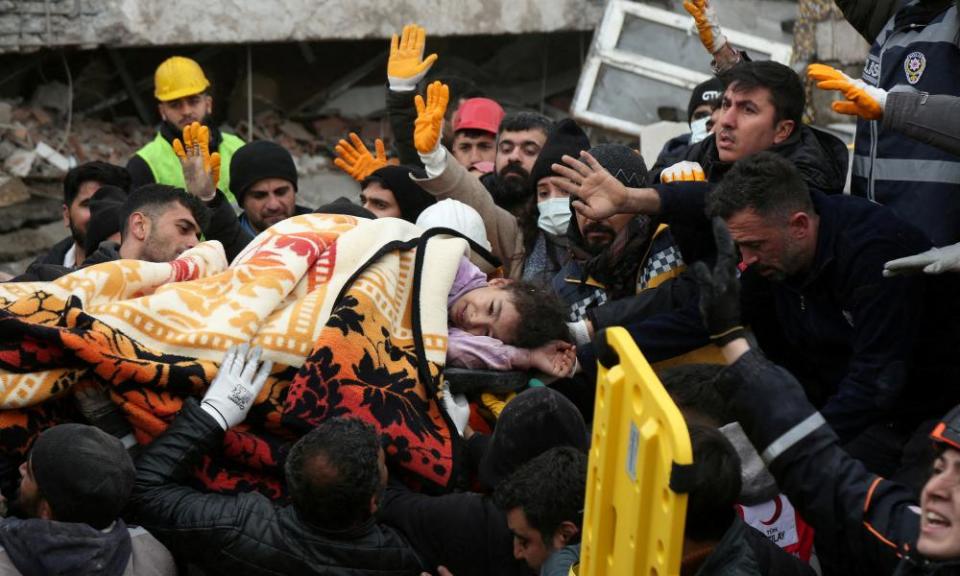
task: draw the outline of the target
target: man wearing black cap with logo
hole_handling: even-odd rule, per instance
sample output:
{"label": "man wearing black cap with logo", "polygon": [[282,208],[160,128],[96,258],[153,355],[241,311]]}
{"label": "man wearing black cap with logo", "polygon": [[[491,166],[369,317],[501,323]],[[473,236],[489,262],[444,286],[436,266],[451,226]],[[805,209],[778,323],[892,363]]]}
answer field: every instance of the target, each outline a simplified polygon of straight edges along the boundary
{"label": "man wearing black cap with logo", "polygon": [[310,209],[295,204],[298,181],[297,170],[291,155],[285,148],[273,142],[260,140],[245,144],[234,153],[230,165],[230,177],[231,187],[243,212],[239,217],[242,228],[248,233],[255,236],[278,222],[295,215],[310,213]]}
{"label": "man wearing black cap with logo", "polygon": [[715,121],[714,112],[719,109],[721,99],[724,89],[723,84],[719,78],[714,76],[696,86],[692,92],[688,105],[687,116],[691,132],[674,137],[665,143],[651,171],[653,173],[659,174],[662,170],[683,160],[689,147],[703,140],[712,133]]}
{"label": "man wearing black cap with logo", "polygon": [[11,507],[25,518],[7,518],[0,522],[0,574],[92,574],[118,576],[150,575],[163,576],[176,574],[174,562],[168,550],[144,529],[127,526],[119,516],[133,490],[136,470],[121,441],[95,427],[82,424],[62,424],[42,432],[35,442],[28,458],[20,467],[21,479],[18,497]]}

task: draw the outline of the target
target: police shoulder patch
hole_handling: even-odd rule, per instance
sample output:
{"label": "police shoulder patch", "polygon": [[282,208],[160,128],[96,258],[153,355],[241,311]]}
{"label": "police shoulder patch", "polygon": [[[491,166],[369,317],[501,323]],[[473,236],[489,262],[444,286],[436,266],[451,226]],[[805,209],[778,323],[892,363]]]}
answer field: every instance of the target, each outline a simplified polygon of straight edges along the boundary
{"label": "police shoulder patch", "polygon": [[926,57],[922,52],[916,51],[907,55],[904,64],[904,69],[907,80],[909,84],[914,85],[919,82],[926,68]]}

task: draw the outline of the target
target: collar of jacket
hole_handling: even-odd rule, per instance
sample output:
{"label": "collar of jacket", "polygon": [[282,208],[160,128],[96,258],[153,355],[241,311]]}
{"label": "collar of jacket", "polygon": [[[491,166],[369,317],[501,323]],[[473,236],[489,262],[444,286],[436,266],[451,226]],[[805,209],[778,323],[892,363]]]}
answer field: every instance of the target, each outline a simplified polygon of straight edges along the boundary
{"label": "collar of jacket", "polygon": [[902,8],[896,13],[894,23],[894,28],[898,29],[906,27],[923,27],[931,23],[934,18],[956,4],[960,10],[960,1],[952,0],[931,0],[925,1],[921,1],[908,4]]}

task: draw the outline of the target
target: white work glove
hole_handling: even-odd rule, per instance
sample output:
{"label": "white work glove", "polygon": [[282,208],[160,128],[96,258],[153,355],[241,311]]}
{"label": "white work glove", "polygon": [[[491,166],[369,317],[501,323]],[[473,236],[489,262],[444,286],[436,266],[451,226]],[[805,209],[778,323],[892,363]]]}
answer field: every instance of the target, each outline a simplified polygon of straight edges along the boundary
{"label": "white work glove", "polygon": [[701,181],[706,181],[705,173],[702,167],[698,162],[688,161],[681,161],[663,170],[660,175],[660,182],[663,183]]}
{"label": "white work glove", "polygon": [[933,248],[927,251],[914,255],[890,261],[884,265],[883,277],[890,277],[906,273],[916,273],[921,271],[928,274],[939,274],[945,272],[960,272],[960,243],[941,248]]}
{"label": "white work glove", "polygon": [[463,394],[453,395],[449,389],[444,389],[442,398],[443,406],[453,422],[460,436],[463,436],[464,432],[469,420],[470,412],[469,404],[466,398]]}
{"label": "white work glove", "polygon": [[268,360],[260,364],[262,349],[258,346],[250,350],[247,344],[232,346],[226,353],[217,374],[201,402],[201,408],[216,419],[224,431],[243,422],[265,383],[272,368],[272,362]]}

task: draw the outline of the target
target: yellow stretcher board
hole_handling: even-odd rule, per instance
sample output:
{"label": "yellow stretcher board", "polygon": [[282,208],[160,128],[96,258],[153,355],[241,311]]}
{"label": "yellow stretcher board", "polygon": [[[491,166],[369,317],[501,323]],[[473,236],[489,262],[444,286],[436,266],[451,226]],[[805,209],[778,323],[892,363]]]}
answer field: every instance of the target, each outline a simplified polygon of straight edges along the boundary
{"label": "yellow stretcher board", "polygon": [[625,329],[617,327],[604,331],[608,348],[601,351],[589,463],[580,566],[574,572],[580,576],[677,576],[680,570],[687,496],[671,490],[670,481],[675,464],[681,467],[692,464],[692,453],[686,425],[678,409]]}

